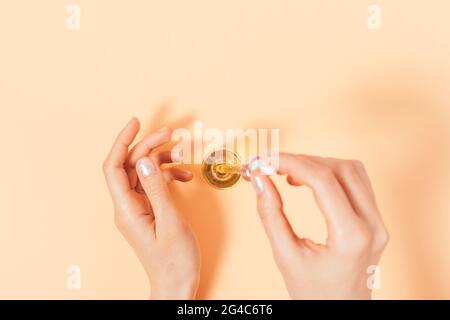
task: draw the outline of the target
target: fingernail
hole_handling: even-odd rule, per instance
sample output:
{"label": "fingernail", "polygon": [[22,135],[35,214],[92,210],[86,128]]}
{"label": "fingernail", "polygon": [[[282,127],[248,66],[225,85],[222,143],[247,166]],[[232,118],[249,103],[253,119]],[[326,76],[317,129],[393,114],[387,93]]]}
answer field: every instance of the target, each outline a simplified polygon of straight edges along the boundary
{"label": "fingernail", "polygon": [[147,158],[142,158],[144,159],[139,160],[138,164],[138,168],[142,175],[145,177],[149,176],[149,175],[155,171],[155,167],[151,160]]}
{"label": "fingernail", "polygon": [[264,185],[261,177],[257,175],[253,176],[252,177],[252,184],[257,194],[259,194],[263,192],[264,190]]}
{"label": "fingernail", "polygon": [[251,181],[251,172],[248,166],[249,165],[243,165],[241,171],[241,175],[243,179],[247,181]]}
{"label": "fingernail", "polygon": [[263,160],[261,159],[256,158],[249,163],[249,170],[252,171],[257,171],[261,174],[266,175],[275,175],[276,173],[274,169],[268,164]]}

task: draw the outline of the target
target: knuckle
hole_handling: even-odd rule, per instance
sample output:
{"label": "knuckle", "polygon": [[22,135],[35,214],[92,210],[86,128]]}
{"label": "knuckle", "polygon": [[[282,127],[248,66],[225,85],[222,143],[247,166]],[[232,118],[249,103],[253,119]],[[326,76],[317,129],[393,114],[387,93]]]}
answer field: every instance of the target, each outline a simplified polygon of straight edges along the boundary
{"label": "knuckle", "polygon": [[147,191],[149,195],[149,196],[157,198],[163,196],[165,192],[164,185],[163,187],[162,183],[157,183],[153,181],[150,179],[149,179],[144,183],[146,183]]}
{"label": "knuckle", "polygon": [[126,230],[132,223],[132,219],[128,216],[122,214],[118,212],[117,211],[114,215],[114,223],[117,229],[122,232]]}
{"label": "knuckle", "polygon": [[353,170],[360,171],[365,171],[365,167],[362,161],[352,159],[354,160],[348,160],[345,162],[349,163],[347,164],[353,168]]}
{"label": "knuckle", "polygon": [[386,247],[389,242],[390,236],[388,232],[385,228],[382,228],[377,234],[375,239],[374,242],[374,249],[377,251],[382,251]]}
{"label": "knuckle", "polygon": [[261,220],[263,224],[264,224],[268,223],[272,214],[272,207],[271,209],[268,205],[262,204],[264,205],[258,205],[258,212]]}
{"label": "knuckle", "polygon": [[358,174],[358,166],[356,163],[357,160],[343,160],[345,161],[341,161],[339,165],[339,169],[342,173],[343,175],[352,176]]}
{"label": "knuckle", "polygon": [[148,156],[154,164],[159,165],[160,165],[161,161],[161,157],[164,155],[160,152],[157,153],[153,152]]}
{"label": "knuckle", "polygon": [[362,161],[358,160],[351,160],[352,163],[355,168],[359,170],[364,170],[365,172],[365,167]]}
{"label": "knuckle", "polygon": [[333,171],[329,167],[323,166],[318,166],[316,170],[316,177],[317,175],[319,185],[324,186],[328,186],[335,183],[336,181],[336,177]]}
{"label": "knuckle", "polygon": [[271,212],[278,211],[282,210],[282,204],[268,199],[260,199],[262,200],[258,201],[258,207],[259,211],[266,214],[270,214]]}
{"label": "knuckle", "polygon": [[269,223],[270,220],[275,216],[283,211],[283,206],[281,202],[276,201],[272,201],[268,199],[262,199],[258,202],[257,206],[259,215],[263,223]]}
{"label": "knuckle", "polygon": [[366,253],[370,249],[372,242],[372,236],[370,230],[366,227],[362,226],[358,226],[351,231],[348,236],[345,246],[345,251],[350,254],[359,255]]}

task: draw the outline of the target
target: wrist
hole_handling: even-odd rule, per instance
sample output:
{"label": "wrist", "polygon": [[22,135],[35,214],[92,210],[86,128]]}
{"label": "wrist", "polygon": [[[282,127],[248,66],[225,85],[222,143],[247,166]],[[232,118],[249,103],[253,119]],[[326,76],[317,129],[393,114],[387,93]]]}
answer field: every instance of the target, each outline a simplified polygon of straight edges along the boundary
{"label": "wrist", "polygon": [[152,285],[151,290],[150,299],[155,300],[190,300],[195,299],[198,285],[198,281],[186,281],[182,283],[177,285]]}

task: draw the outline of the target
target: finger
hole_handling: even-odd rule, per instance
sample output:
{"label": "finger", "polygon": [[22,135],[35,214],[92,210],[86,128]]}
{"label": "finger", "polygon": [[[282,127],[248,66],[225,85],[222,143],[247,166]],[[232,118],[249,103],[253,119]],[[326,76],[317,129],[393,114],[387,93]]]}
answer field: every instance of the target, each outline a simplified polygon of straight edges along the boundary
{"label": "finger", "polygon": [[181,162],[181,159],[179,153],[172,152],[172,150],[163,150],[165,151],[156,152],[152,154],[151,153],[151,158],[155,161],[157,165],[165,164],[170,163],[177,163]]}
{"label": "finger", "polygon": [[303,184],[301,183],[290,176],[286,176],[288,177],[286,179],[289,184],[293,186],[300,186]]}
{"label": "finger", "polygon": [[114,200],[123,195],[130,190],[130,186],[127,174],[124,167],[124,164],[127,158],[129,145],[133,142],[139,130],[139,122],[137,118],[132,118],[125,127],[118,135],[106,159],[103,164],[103,170],[110,191]]}
{"label": "finger", "polygon": [[272,181],[268,176],[256,174],[252,174],[251,177],[252,184],[256,192],[257,198],[257,209],[265,230],[274,252],[278,252],[293,244],[297,238],[283,211],[283,206],[281,197],[276,187]]}
{"label": "finger", "polygon": [[129,182],[131,189],[135,188],[137,185],[139,181],[137,175],[135,168],[130,168],[126,163],[125,168],[126,172],[128,176]]}
{"label": "finger", "polygon": [[[162,171],[164,178],[167,183],[170,183],[175,180],[178,181],[183,182],[187,182],[193,179],[193,173],[188,170],[184,170],[176,168],[170,168],[162,170]],[[145,192],[139,180],[135,186],[135,190],[139,193],[145,193]]]}
{"label": "finger", "polygon": [[[174,168],[169,168],[162,171],[167,183],[169,183],[175,180],[183,182],[188,182],[194,177],[191,171]],[[174,153],[170,150],[166,150],[151,154],[150,157],[157,166],[164,164],[178,162],[180,158],[177,157],[178,153]],[[137,176],[135,168],[129,169],[128,174],[131,186],[135,186],[135,189],[139,191],[143,191],[142,187]]]}
{"label": "finger", "polygon": [[364,167],[361,162],[354,160],[346,160],[331,158],[325,158],[314,156],[305,156],[313,160],[328,166],[334,171],[336,175],[355,211],[369,226],[375,234],[385,229],[381,216],[378,209],[369,178]]}
{"label": "finger", "polygon": [[358,224],[357,217],[345,193],[331,169],[306,157],[282,153],[279,160],[279,174],[288,174],[290,181],[294,184],[302,184],[312,189],[314,195],[317,203],[326,220],[329,232],[329,238],[334,239],[339,235],[351,232]]}
{"label": "finger", "polygon": [[374,202],[376,203],[376,199],[375,194],[373,189],[372,184],[366,170],[365,169],[364,165],[360,164],[362,165],[357,165],[356,168],[369,191],[372,197]]}
{"label": "finger", "polygon": [[153,210],[155,216],[155,220],[157,225],[166,221],[171,222],[177,220],[176,211],[174,207],[168,190],[166,181],[160,168],[148,157],[144,157],[137,162],[136,169],[138,173],[139,180],[148,198]]}
{"label": "finger", "polygon": [[[156,165],[179,162],[179,158],[175,158],[170,150],[165,150],[167,151],[162,151],[150,154],[151,159],[152,158]],[[126,170],[129,180],[131,188],[136,188],[137,191],[139,182],[135,168],[136,167],[130,167],[126,166]],[[170,171],[166,173],[163,171],[166,177],[167,182],[171,182],[173,180],[180,180],[176,177],[180,176],[181,179],[185,179],[189,175],[188,173],[176,175],[176,176],[172,176]],[[138,190],[143,191],[142,188]]]}
{"label": "finger", "polygon": [[165,179],[167,183],[169,183],[175,180],[178,181],[183,182],[187,182],[193,179],[193,175],[192,171],[175,168],[167,168],[169,169],[165,169],[162,171]]}
{"label": "finger", "polygon": [[[128,175],[131,188],[136,188],[139,181],[135,169],[137,160],[151,153],[152,150],[169,141],[170,139],[170,134],[171,130],[167,127],[163,127],[157,131],[149,134],[136,144],[130,151],[127,158],[125,166]],[[162,162],[166,162],[166,155],[162,155],[161,159],[157,158],[158,163]]]}
{"label": "finger", "polygon": [[134,168],[137,162],[140,158],[148,156],[154,148],[170,141],[171,135],[171,129],[167,127],[163,127],[157,131],[150,134],[145,137],[134,146],[130,151],[128,156],[127,163],[129,167]]}

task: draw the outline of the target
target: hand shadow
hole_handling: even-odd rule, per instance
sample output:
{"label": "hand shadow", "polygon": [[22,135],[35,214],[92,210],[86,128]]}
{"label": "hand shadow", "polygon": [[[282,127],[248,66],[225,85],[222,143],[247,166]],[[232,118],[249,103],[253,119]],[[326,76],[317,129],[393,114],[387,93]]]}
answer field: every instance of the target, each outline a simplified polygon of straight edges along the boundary
{"label": "hand shadow", "polygon": [[[201,176],[200,165],[183,165],[194,173],[194,179],[188,183],[173,182],[169,185],[175,204],[180,210],[190,225],[199,243],[201,258],[201,271],[199,288],[197,295],[197,299],[206,299],[210,298],[211,290],[213,289],[223,254],[226,233],[224,216],[225,212],[221,206],[220,199],[218,198],[220,191],[214,190],[206,184]],[[190,129],[194,119],[192,115],[188,115],[178,119],[174,119],[170,117],[171,110],[173,109],[172,105],[166,102],[159,106],[152,121],[150,122],[148,131],[150,132],[167,125],[173,129],[180,128]]]}
{"label": "hand shadow", "polygon": [[[391,199],[395,211],[385,217],[392,225],[387,225],[391,235],[390,246],[401,252],[412,279],[408,279],[414,284],[415,293],[408,297],[418,299],[448,297],[450,282],[441,278],[443,257],[448,256],[448,250],[441,244],[448,240],[448,213],[436,204],[441,199],[446,199],[445,188],[449,186],[442,174],[450,170],[450,144],[447,138],[448,120],[444,111],[450,102],[439,99],[439,92],[435,92],[423,82],[421,73],[411,77],[411,68],[385,74],[373,75],[370,80],[352,93],[344,104],[351,107],[348,111],[351,123],[362,123],[360,134],[373,139],[373,146],[379,150],[379,161],[387,175],[383,179],[390,180],[389,184],[380,187],[390,191],[383,194],[395,194],[395,199]],[[407,158],[399,167],[397,158]],[[383,141],[387,135],[391,135],[390,141]],[[436,78],[433,83],[440,83]]]}

